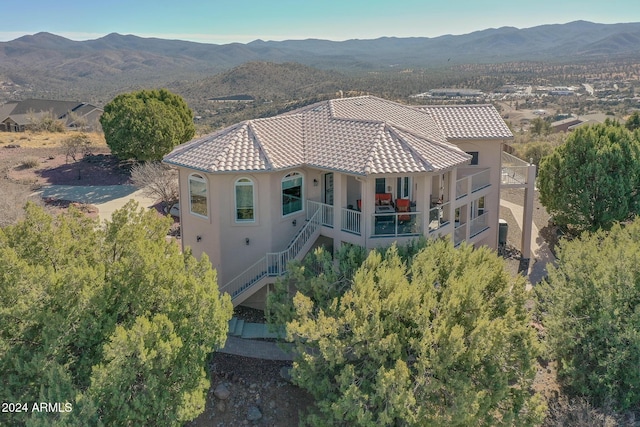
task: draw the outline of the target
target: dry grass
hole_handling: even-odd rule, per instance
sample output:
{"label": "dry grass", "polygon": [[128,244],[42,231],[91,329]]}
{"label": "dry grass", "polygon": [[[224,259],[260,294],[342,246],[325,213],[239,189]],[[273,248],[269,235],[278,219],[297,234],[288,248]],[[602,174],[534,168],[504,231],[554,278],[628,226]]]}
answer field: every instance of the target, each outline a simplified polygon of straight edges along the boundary
{"label": "dry grass", "polygon": [[[60,147],[64,141],[74,136],[78,135],[78,131],[54,132],[36,132],[28,131],[21,133],[16,133],[0,132],[0,146],[11,144],[16,144],[22,147],[29,148],[52,147]],[[92,146],[99,147],[106,147],[106,142],[102,133],[89,132],[85,133],[90,140]]]}

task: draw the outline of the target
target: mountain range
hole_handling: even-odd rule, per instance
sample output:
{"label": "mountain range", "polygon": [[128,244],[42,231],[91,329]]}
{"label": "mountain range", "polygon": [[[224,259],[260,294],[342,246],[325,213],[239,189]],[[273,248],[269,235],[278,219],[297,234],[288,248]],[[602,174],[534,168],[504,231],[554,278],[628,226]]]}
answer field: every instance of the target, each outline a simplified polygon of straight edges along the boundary
{"label": "mountain range", "polygon": [[39,33],[0,43],[0,81],[27,87],[43,96],[66,98],[91,90],[95,95],[91,101],[100,103],[115,92],[173,82],[195,81],[252,61],[267,61],[276,63],[293,62],[324,70],[332,70],[348,74],[410,68],[433,69],[472,63],[496,63],[516,61],[580,62],[606,60],[616,57],[640,58],[640,23],[607,24],[577,21],[565,24],[544,25],[523,29],[508,27],[478,31],[463,35],[447,35],[431,38],[407,38],[385,37],[373,40],[349,40],[339,42],[315,39],[280,41],[255,41],[245,44],[237,43],[218,45],[113,34],[94,40],[74,41],[49,33]]}

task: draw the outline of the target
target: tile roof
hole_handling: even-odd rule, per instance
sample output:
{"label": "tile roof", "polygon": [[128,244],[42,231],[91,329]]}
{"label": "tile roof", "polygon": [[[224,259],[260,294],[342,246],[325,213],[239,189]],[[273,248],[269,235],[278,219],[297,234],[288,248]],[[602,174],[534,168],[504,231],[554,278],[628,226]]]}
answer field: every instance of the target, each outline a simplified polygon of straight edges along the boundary
{"label": "tile roof", "polygon": [[[363,175],[389,173],[428,172],[445,169],[467,163],[471,158],[456,146],[447,142],[450,133],[431,112],[373,97],[368,96],[320,102],[294,111],[270,118],[246,121],[179,146],[163,159],[167,163],[208,172],[254,171],[285,169],[303,165]],[[494,138],[494,121],[502,119],[494,108],[492,117],[486,106],[474,113],[481,115],[472,122],[480,124],[474,134],[481,135],[484,129],[488,129],[486,138]],[[465,134],[475,127],[465,124]],[[483,125],[481,120],[489,120],[491,124]]]}
{"label": "tile roof", "polygon": [[513,138],[513,134],[495,108],[489,104],[484,104],[480,105],[456,105],[434,106],[423,106],[418,108],[432,116],[444,133],[448,140],[465,139],[509,139]]}

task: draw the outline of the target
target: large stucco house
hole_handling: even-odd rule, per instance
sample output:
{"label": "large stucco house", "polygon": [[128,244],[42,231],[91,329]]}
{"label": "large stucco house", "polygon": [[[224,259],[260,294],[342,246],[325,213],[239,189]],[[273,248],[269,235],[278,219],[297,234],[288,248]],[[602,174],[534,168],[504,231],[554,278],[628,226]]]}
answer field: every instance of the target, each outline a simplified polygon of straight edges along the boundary
{"label": "large stucco house", "polygon": [[288,260],[302,258],[319,238],[333,245],[355,244],[370,248],[406,241],[420,235],[450,237],[456,245],[464,241],[474,245],[497,246],[502,147],[514,137],[492,105],[469,105],[412,107],[370,96],[324,101],[275,117],[245,121],[181,145],[164,158],[164,162],[179,169],[182,237],[183,245],[191,247],[196,256],[206,252],[217,271],[220,289],[232,295],[234,303],[260,306],[264,300],[267,286],[283,273]]}

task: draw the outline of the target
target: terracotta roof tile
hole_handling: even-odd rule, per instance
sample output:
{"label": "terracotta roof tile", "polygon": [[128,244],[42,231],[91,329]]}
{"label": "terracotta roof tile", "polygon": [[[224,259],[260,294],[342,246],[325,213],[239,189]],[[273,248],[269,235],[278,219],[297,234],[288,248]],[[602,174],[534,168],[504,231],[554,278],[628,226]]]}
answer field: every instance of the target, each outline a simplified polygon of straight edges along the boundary
{"label": "terracotta roof tile", "polygon": [[275,170],[305,165],[363,175],[389,173],[427,172],[445,169],[469,162],[470,157],[456,146],[448,143],[447,139],[466,138],[507,138],[512,136],[496,110],[491,106],[429,107],[415,108],[369,96],[325,101],[274,117],[247,121],[195,140],[178,147],[163,160],[168,163],[211,172]]}
{"label": "terracotta roof tile", "polygon": [[424,106],[418,108],[430,114],[449,140],[460,139],[508,139],[513,138],[513,134],[495,108],[489,104],[481,105],[461,105],[439,106]]}

